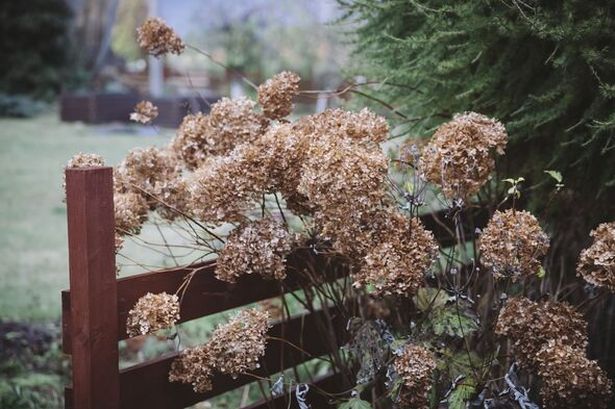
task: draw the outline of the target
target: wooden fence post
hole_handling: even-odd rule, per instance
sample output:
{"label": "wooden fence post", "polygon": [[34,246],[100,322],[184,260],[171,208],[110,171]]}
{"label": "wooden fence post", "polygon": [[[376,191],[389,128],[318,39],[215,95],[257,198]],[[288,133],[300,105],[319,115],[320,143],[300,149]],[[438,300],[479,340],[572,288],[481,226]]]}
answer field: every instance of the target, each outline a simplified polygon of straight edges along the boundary
{"label": "wooden fence post", "polygon": [[73,366],[72,387],[72,401],[74,409],[116,409],[120,407],[119,386],[117,294],[115,261],[113,189],[113,175],[111,167],[66,169],[66,181],[70,279],[70,290],[71,350]]}

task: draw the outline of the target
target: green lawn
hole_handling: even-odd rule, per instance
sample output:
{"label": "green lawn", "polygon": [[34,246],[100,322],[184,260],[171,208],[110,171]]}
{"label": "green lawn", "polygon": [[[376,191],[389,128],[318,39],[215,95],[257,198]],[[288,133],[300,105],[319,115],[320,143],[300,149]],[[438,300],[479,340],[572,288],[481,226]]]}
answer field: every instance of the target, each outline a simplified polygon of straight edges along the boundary
{"label": "green lawn", "polygon": [[62,188],[62,173],[64,164],[75,152],[91,152],[103,155],[108,164],[116,164],[133,147],[165,144],[172,136],[172,130],[162,130],[158,136],[151,129],[117,126],[90,126],[60,122],[56,113],[51,113],[32,119],[0,119],[0,317],[5,319],[54,320],[60,316],[60,290],[66,287],[68,282],[66,217]]}

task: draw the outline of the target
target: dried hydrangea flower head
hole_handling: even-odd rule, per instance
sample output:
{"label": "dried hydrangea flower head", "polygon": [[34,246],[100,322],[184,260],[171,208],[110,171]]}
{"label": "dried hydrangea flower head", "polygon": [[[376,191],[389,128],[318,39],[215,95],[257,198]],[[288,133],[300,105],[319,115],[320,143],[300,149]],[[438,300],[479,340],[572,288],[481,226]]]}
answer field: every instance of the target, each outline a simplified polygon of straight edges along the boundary
{"label": "dried hydrangea flower head", "polygon": [[542,378],[541,395],[545,409],[576,409],[580,408],[595,409],[606,409],[612,397],[612,382],[605,371],[594,361],[587,358],[583,349],[577,348],[563,343],[559,340],[553,339],[544,344],[536,356],[537,364],[537,373]]}
{"label": "dried hydrangea flower head", "polygon": [[259,367],[258,360],[265,354],[266,340],[266,334],[270,327],[268,312],[254,308],[241,311],[227,323],[217,327],[207,344],[211,353],[214,357],[213,368],[222,373],[233,375],[238,375]]}
{"label": "dried hydrangea flower head", "polygon": [[603,287],[607,289],[611,292],[615,292],[615,222],[609,223],[602,223],[594,230],[590,234],[593,239],[592,245],[581,252],[579,261],[577,267],[577,274],[590,284],[599,287]]}
{"label": "dried hydrangea flower head", "polygon": [[180,168],[175,157],[171,152],[154,147],[150,147],[143,149],[135,149],[130,152],[116,169],[114,176],[115,189],[117,193],[133,192],[142,195],[147,201],[151,209],[163,206],[160,201],[160,199],[168,189],[174,189],[180,175]]}
{"label": "dried hydrangea flower head", "polygon": [[265,116],[270,119],[277,120],[287,116],[293,111],[293,99],[299,92],[300,77],[295,73],[286,71],[276,74],[258,87],[258,100],[263,110]]}
{"label": "dried hydrangea flower head", "polygon": [[179,357],[173,361],[169,373],[169,382],[178,382],[192,385],[194,391],[198,393],[205,393],[212,390],[212,379],[214,375],[214,370],[212,366],[213,358],[207,344],[189,348],[182,351]]}
{"label": "dried hydrangea flower head", "polygon": [[[308,149],[301,171],[301,176],[297,190],[309,200],[322,215],[318,218],[322,221],[321,228],[323,236],[335,238],[336,233],[349,224],[348,218],[379,207],[386,201],[387,193],[385,186],[388,167],[388,160],[380,148],[374,144],[365,144],[348,138],[325,134],[319,139],[313,140]],[[336,219],[340,216],[344,219]]]}
{"label": "dried hydrangea flower head", "polygon": [[378,144],[387,140],[389,133],[389,127],[385,118],[374,113],[367,108],[363,108],[359,113],[338,108],[328,109],[321,113],[304,117],[300,121],[305,133],[311,133],[315,140],[319,134],[336,135],[339,137],[345,137],[360,141],[368,142],[370,141]]}
{"label": "dried hydrangea flower head", "polygon": [[438,246],[432,233],[425,229],[418,219],[405,217],[401,214],[390,214],[397,225],[390,232],[386,239],[377,244],[368,251],[361,268],[354,278],[354,287],[360,287],[372,284],[377,294],[388,295],[413,296],[418,288],[424,285],[424,276],[436,259],[438,252]]}
{"label": "dried hydrangea flower head", "polygon": [[130,113],[130,120],[144,124],[151,123],[159,114],[158,109],[153,103],[149,101],[143,100],[137,104],[134,108],[134,112]]}
{"label": "dried hydrangea flower head", "polygon": [[[96,167],[101,167],[105,166],[105,163],[103,157],[97,154],[85,153],[80,152],[74,155],[66,164],[65,169],[87,168]],[[66,191],[66,185],[65,174],[63,174],[63,190]]]}
{"label": "dried hydrangea flower head", "polygon": [[479,237],[480,245],[481,263],[491,271],[496,278],[510,277],[514,280],[535,275],[541,266],[541,258],[545,256],[549,248],[549,239],[540,226],[536,218],[530,213],[526,211],[517,211],[510,209],[503,211],[496,211]]}
{"label": "dried hydrangea flower head", "polygon": [[68,162],[65,168],[68,169],[80,168],[101,167],[105,166],[104,160],[102,156],[96,154],[86,153],[78,153],[73,156]]}
{"label": "dried hydrangea flower head", "polygon": [[209,116],[199,112],[200,113],[186,115],[183,119],[178,129],[175,137],[171,143],[170,148],[183,162],[187,168],[193,170],[199,166],[207,157],[218,153],[215,140],[209,122]]}
{"label": "dried hydrangea flower head", "polygon": [[204,345],[184,350],[173,363],[169,376],[170,381],[192,384],[196,392],[205,392],[211,389],[211,378],[215,372],[236,376],[255,369],[259,367],[258,360],[265,354],[266,340],[266,334],[270,326],[268,313],[256,309],[242,310],[227,323],[219,325],[213,333],[209,341]]}
{"label": "dried hydrangea flower head", "polygon": [[286,276],[286,264],[285,259],[291,250],[292,238],[282,224],[270,218],[264,218],[259,220],[247,222],[235,229],[229,234],[226,244],[217,258],[216,277],[221,280],[233,283],[242,275],[257,274],[268,279],[283,280]]}
{"label": "dried hydrangea flower head", "polygon": [[114,193],[115,228],[118,234],[122,235],[129,234],[139,234],[141,228],[147,217],[148,206],[146,201],[143,196],[132,192],[128,192],[124,193]]}
{"label": "dried hydrangea flower head", "polygon": [[407,344],[403,349],[400,354],[395,357],[393,365],[396,372],[403,382],[399,392],[399,402],[402,407],[406,407],[420,409],[425,409],[429,408],[429,393],[433,383],[432,378],[433,372],[436,367],[436,363],[433,354],[427,349],[419,345]]}
{"label": "dried hydrangea flower head", "polygon": [[441,187],[445,196],[451,199],[462,199],[478,192],[488,179],[495,166],[494,153],[503,154],[508,138],[505,128],[499,121],[474,112],[468,112],[462,114],[458,114],[450,121],[440,126],[434,134],[431,141],[424,150],[420,162],[420,169],[425,179]]}
{"label": "dried hydrangea flower head", "polygon": [[209,123],[213,133],[220,154],[226,153],[241,143],[252,142],[256,140],[258,136],[263,134],[266,130],[268,125],[268,121],[254,110],[255,106],[255,102],[245,97],[231,99],[226,97],[212,104],[209,116]]}
{"label": "dried hydrangea flower head", "polygon": [[210,351],[207,345],[202,345],[196,347],[188,348],[182,351],[179,357],[172,362],[171,369],[169,373],[169,381],[193,385],[193,390],[198,393],[205,393],[212,390],[213,369],[211,365],[213,361]]}
{"label": "dried hydrangea flower head", "polygon": [[180,55],[185,48],[185,44],[172,28],[167,25],[161,18],[148,18],[137,30],[137,40],[140,47],[148,53],[157,57],[169,53]]}
{"label": "dried hydrangea flower head", "polygon": [[188,185],[190,194],[188,207],[195,216],[205,222],[217,223],[224,222],[241,222],[246,219],[245,212],[254,207],[255,203],[260,200],[265,192],[269,182],[266,166],[260,161],[261,156],[249,143],[237,147],[227,155],[208,158],[190,177]]}
{"label": "dried hydrangea flower head", "polygon": [[131,337],[148,334],[161,329],[172,327],[180,318],[179,313],[180,309],[179,304],[179,299],[177,295],[171,295],[164,292],[159,294],[147,293],[145,296],[141,297],[129,312],[126,326],[128,335]]}
{"label": "dried hydrangea flower head", "polygon": [[501,310],[495,328],[495,333],[510,338],[513,343],[513,350],[517,359],[522,366],[532,368],[536,367],[538,351],[550,340],[555,339],[562,343],[578,349],[584,350],[587,344],[587,324],[580,313],[576,312],[574,308],[568,304],[550,301],[535,302],[523,297],[509,299],[505,306]]}

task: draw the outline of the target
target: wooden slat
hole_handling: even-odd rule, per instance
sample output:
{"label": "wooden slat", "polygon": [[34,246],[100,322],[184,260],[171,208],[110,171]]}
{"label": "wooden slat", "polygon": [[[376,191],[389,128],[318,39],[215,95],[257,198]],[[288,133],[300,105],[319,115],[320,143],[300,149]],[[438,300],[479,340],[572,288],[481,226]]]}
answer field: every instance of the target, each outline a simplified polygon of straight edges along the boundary
{"label": "wooden slat", "polygon": [[114,235],[113,179],[112,168],[66,169],[66,180],[70,281],[70,331],[74,393],[71,399],[75,407],[81,409],[119,409],[119,394],[117,302]]}
{"label": "wooden slat", "polygon": [[[157,359],[122,370],[120,374],[121,408],[176,409],[183,408],[232,390],[255,381],[254,377],[246,375],[234,378],[218,374],[213,379],[213,388],[211,392],[200,394],[195,393],[190,385],[168,382],[168,375],[172,362],[179,354],[173,353]],[[267,334],[272,337],[283,338],[287,341],[283,342],[273,339],[268,342],[265,355],[261,360],[261,367],[252,373],[264,377],[291,367],[336,349],[345,342],[345,323],[340,313],[333,316],[330,328],[334,329],[335,339],[328,339],[323,334],[322,325],[326,325],[327,320],[323,311],[296,317],[290,320],[276,324]],[[306,353],[300,352],[286,342],[300,346]]]}
{"label": "wooden slat", "polygon": [[[344,378],[338,373],[329,373],[319,377],[310,382],[311,387],[306,395],[305,402],[315,409],[332,408],[338,406],[329,397],[320,392],[315,388],[329,392],[338,392],[349,388],[344,386]],[[296,400],[296,388],[293,388],[290,394],[281,395],[274,398],[266,399],[262,399],[250,405],[240,408],[243,409],[287,409],[290,407],[294,408],[298,407]],[[291,403],[289,407],[289,398]]]}
{"label": "wooden slat", "polygon": [[[215,263],[211,262],[195,266],[200,269],[194,276],[184,295],[181,306],[181,322],[220,312],[254,302],[274,297],[285,292],[297,289],[300,285],[298,269],[310,268],[324,280],[331,280],[348,274],[348,267],[340,262],[340,258],[315,254],[309,249],[297,250],[287,259],[288,278],[282,283],[272,280],[264,280],[258,276],[248,276],[240,278],[236,284],[230,284],[216,279],[214,275]],[[140,297],[148,292],[157,293],[161,292],[174,293],[191,270],[186,268],[141,274],[117,280],[119,330],[118,339],[127,339],[126,322],[128,313]],[[70,322],[63,319],[63,351],[70,354]],[[63,302],[63,312],[70,311],[70,306]]]}

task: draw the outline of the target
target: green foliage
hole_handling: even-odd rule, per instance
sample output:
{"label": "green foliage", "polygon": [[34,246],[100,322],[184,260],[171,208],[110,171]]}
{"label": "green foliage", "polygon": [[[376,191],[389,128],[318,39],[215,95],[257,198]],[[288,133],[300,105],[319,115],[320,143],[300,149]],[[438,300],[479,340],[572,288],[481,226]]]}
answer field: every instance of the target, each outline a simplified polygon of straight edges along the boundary
{"label": "green foliage", "polygon": [[343,404],[338,405],[338,409],[371,409],[372,405],[368,402],[360,399],[361,398],[355,397],[346,402],[342,403]]}
{"label": "green foliage", "polygon": [[439,336],[446,335],[456,337],[464,337],[470,335],[474,332],[479,329],[476,317],[471,310],[458,309],[454,304],[443,308],[434,309],[430,316],[430,324],[435,334]]}
{"label": "green foliage", "polygon": [[448,409],[466,409],[466,402],[471,398],[472,398],[476,391],[476,386],[472,379],[464,379],[462,383],[458,384],[453,390],[447,399]]}
{"label": "green foliage", "polygon": [[[29,1],[4,1],[0,7],[0,25],[2,32],[0,39],[0,92],[12,95],[27,95],[35,99],[47,99],[53,96],[59,90],[62,83],[62,72],[66,65],[68,59],[69,51],[67,36],[70,11],[66,2],[62,0],[33,0]],[[14,112],[5,110],[4,114]]]}
{"label": "green foliage", "polygon": [[471,334],[479,329],[478,319],[473,311],[462,303],[450,303],[454,298],[450,297],[445,291],[437,288],[423,287],[418,290],[417,295],[412,298],[418,310],[426,314],[426,326],[437,336],[445,336],[458,337],[462,338]]}
{"label": "green foliage", "polygon": [[413,300],[418,309],[422,312],[426,312],[432,309],[436,309],[441,308],[445,306],[449,299],[448,294],[444,291],[440,289],[428,287],[423,287],[418,290],[417,295],[413,297]]}
{"label": "green foliage", "polygon": [[[382,80],[384,85],[371,91],[417,120],[409,122],[412,134],[430,135],[434,128],[457,112],[472,110],[498,118],[506,125],[511,137],[507,153],[500,165],[506,174],[522,174],[531,186],[541,183],[544,169],[558,168],[577,198],[600,198],[585,205],[594,211],[579,212],[593,224],[615,214],[611,205],[615,195],[615,38],[615,3],[606,0],[522,1],[505,2],[490,0],[455,2],[440,0],[418,0],[362,1],[338,0],[347,12],[346,20],[356,22],[356,59],[359,73],[368,73],[370,79]],[[553,188],[544,184],[532,194],[532,206],[539,209]]]}

